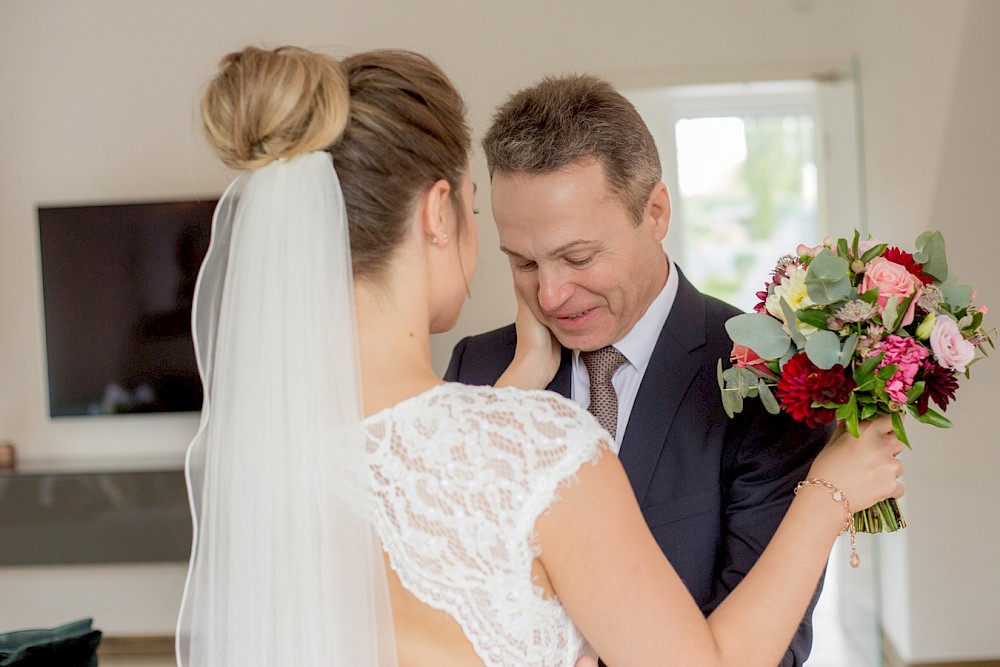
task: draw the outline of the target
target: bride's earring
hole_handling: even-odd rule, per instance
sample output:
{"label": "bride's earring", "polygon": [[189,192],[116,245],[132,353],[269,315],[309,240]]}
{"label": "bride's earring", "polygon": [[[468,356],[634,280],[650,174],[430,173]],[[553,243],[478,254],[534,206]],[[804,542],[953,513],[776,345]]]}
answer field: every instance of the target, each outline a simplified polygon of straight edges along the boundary
{"label": "bride's earring", "polygon": [[447,234],[442,232],[439,240],[439,236],[432,236],[430,239],[431,244],[439,244],[444,245],[447,241],[448,237]]}

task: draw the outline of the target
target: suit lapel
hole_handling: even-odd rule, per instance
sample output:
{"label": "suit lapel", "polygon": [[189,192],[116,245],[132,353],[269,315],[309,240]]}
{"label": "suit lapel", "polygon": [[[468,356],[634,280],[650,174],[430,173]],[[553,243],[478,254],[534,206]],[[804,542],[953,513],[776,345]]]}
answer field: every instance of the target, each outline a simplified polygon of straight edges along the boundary
{"label": "suit lapel", "polygon": [[559,369],[551,382],[545,389],[556,392],[567,398],[572,398],[571,394],[572,390],[572,351],[564,347],[562,350]]}
{"label": "suit lapel", "polygon": [[706,308],[704,296],[693,287],[678,269],[679,286],[676,298],[656,344],[634,402],[624,436],[619,456],[637,499],[642,502],[665,443],[667,434],[686,392],[703,365],[701,359],[691,353],[706,343]]}

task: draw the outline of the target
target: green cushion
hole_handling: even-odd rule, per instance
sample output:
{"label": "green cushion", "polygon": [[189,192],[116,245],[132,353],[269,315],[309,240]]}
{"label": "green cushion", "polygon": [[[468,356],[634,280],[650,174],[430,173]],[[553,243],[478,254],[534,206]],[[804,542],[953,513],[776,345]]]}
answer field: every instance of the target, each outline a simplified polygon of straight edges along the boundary
{"label": "green cushion", "polygon": [[101,639],[101,631],[92,629],[92,618],[78,620],[52,629],[32,629],[0,634],[0,667],[16,666],[21,667],[98,667],[96,651]]}

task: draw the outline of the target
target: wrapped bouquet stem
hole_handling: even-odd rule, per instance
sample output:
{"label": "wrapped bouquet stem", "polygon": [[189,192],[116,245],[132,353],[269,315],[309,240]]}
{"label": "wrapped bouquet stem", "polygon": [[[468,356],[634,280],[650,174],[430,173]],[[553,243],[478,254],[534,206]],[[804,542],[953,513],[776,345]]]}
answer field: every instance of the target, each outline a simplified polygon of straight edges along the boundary
{"label": "wrapped bouquet stem", "polygon": [[[943,413],[955,397],[959,375],[969,376],[969,368],[993,347],[992,333],[982,326],[987,307],[974,305],[975,289],[958,283],[949,273],[943,236],[938,232],[926,232],[917,238],[914,253],[860,236],[856,230],[851,240],[827,238],[820,247],[799,246],[795,255],[780,257],[754,311],[731,318],[725,326],[734,344],[729,369],[719,360],[718,375],[723,404],[730,417],[742,410],[744,400],[758,398],[770,413],[784,412],[814,428],[839,420],[857,438],[860,423],[888,413],[896,436],[909,448],[904,416],[945,429],[953,424]],[[855,514],[855,529],[860,532],[894,531],[906,525],[895,499],[888,499]]]}

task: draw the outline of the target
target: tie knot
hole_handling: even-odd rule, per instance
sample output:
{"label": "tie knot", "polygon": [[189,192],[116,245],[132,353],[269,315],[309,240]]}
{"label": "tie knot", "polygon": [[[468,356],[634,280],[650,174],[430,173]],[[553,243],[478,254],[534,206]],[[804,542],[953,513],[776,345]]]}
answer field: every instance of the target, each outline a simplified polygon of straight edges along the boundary
{"label": "tie knot", "polygon": [[614,372],[628,360],[622,353],[612,346],[608,346],[594,351],[581,352],[580,356],[587,369],[591,384],[608,384]]}

